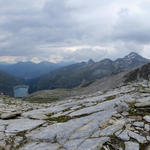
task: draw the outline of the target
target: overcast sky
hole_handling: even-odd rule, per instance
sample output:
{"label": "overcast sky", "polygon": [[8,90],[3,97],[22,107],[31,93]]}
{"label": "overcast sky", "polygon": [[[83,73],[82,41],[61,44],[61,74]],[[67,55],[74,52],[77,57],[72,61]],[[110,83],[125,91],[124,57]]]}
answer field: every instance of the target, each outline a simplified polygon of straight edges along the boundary
{"label": "overcast sky", "polygon": [[32,61],[37,62],[46,60],[47,61],[57,62],[62,61],[86,61],[91,58],[97,61],[107,57],[114,59],[120,57],[122,57],[132,51],[136,52],[150,59],[150,0],[83,0],[0,0],[0,61],[6,61],[12,63],[19,61]]}

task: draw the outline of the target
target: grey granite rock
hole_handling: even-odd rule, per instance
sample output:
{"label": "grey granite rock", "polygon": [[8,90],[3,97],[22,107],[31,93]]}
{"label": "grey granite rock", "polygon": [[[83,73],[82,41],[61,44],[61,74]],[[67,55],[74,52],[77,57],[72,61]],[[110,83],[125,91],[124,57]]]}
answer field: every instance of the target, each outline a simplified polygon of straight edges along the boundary
{"label": "grey granite rock", "polygon": [[134,121],[133,126],[140,127],[144,127],[144,122],[135,122]]}
{"label": "grey granite rock", "polygon": [[46,108],[38,109],[26,112],[21,115],[24,117],[34,119],[45,119],[48,117],[45,115],[52,113],[60,112],[61,111],[67,108],[68,107],[58,106],[54,106],[56,107],[52,107]]}
{"label": "grey granite rock", "polygon": [[117,112],[120,113],[126,112],[129,111],[129,106],[125,103],[121,103],[117,108]]}
{"label": "grey granite rock", "polygon": [[81,127],[89,121],[90,121],[90,118],[86,117],[87,118],[82,118],[71,120],[67,122],[63,123],[59,123],[51,125],[45,128],[45,127],[38,131],[39,130],[35,131],[34,131],[27,135],[29,137],[34,140],[44,140],[48,141],[53,142],[57,140],[59,143],[64,144],[70,136],[75,130]]}
{"label": "grey granite rock", "polygon": [[117,104],[121,102],[121,101],[125,99],[125,97],[121,97],[111,100],[100,103],[94,106],[84,108],[74,112],[68,115],[72,117],[75,116],[79,116],[85,114],[89,114],[100,111],[107,110],[111,110],[109,109],[113,110],[116,105]]}
{"label": "grey granite rock", "polygon": [[70,150],[74,150],[78,149],[78,147],[85,141],[84,137],[83,139],[76,139],[67,141],[63,146],[65,149]]}
{"label": "grey granite rock", "polygon": [[139,103],[137,103],[136,102],[135,107],[139,108],[142,107],[149,107],[150,105],[150,100],[148,101],[143,102]]}
{"label": "grey granite rock", "polygon": [[147,141],[149,141],[150,143],[150,136],[148,136],[146,137]]}
{"label": "grey granite rock", "polygon": [[102,131],[98,130],[96,131],[95,131],[91,137],[96,138],[98,138],[100,136],[100,132]]}
{"label": "grey granite rock", "polygon": [[[144,102],[149,102],[150,100],[150,95],[149,94],[145,96],[147,96],[147,97],[140,98],[136,100],[136,102],[141,103],[142,103],[142,105],[146,103]],[[146,95],[142,95],[144,96]],[[138,103],[138,105],[139,105],[139,104]]]}
{"label": "grey granite rock", "polygon": [[150,130],[150,125],[146,124],[145,124],[144,128],[148,133]]}
{"label": "grey granite rock", "polygon": [[37,120],[23,119],[17,119],[13,120],[10,120],[8,124],[7,128],[5,132],[11,134],[17,134],[15,133],[26,131],[31,130],[43,124],[45,121]]}
{"label": "grey granite rock", "polygon": [[136,140],[140,143],[142,144],[146,143],[146,138],[138,134],[131,131],[128,131],[128,135],[132,138]]}
{"label": "grey granite rock", "polygon": [[3,125],[4,126],[0,125],[0,132],[3,132],[5,130],[5,126]]}
{"label": "grey granite rock", "polygon": [[138,143],[132,142],[125,142],[125,150],[139,150],[140,148]]}
{"label": "grey granite rock", "polygon": [[[75,119],[69,121],[64,123],[57,123],[49,126],[45,128],[43,128],[38,131],[34,131],[27,135],[27,136],[33,140],[44,140],[53,142],[53,141],[57,140],[60,144],[64,144],[67,140],[68,139],[74,134],[74,138],[80,137],[87,136],[94,130],[95,130],[94,128],[92,129],[93,124],[95,128],[95,126],[96,124],[96,127],[98,122],[100,125],[100,122],[111,117],[113,113],[114,112],[108,111],[106,112],[101,112],[88,116]],[[85,130],[84,131],[84,127],[89,127],[90,131],[89,132]],[[88,126],[87,124],[93,121],[95,118],[96,120],[96,121],[92,123]],[[78,129],[82,129],[82,133],[78,132]]]}
{"label": "grey granite rock", "polygon": [[150,123],[150,116],[146,115],[148,116],[143,117],[143,119],[149,123]]}
{"label": "grey granite rock", "polygon": [[125,130],[124,131],[117,135],[116,136],[122,140],[125,141],[129,141],[130,139],[129,135],[128,137],[128,132],[129,131]]}
{"label": "grey granite rock", "polygon": [[109,126],[101,131],[100,134],[100,136],[108,136],[112,135],[116,132],[123,128],[124,124],[124,122],[120,123],[118,123],[117,125],[117,123],[113,125]]}
{"label": "grey granite rock", "polygon": [[2,132],[0,132],[0,141],[4,140],[5,138],[5,134]]}
{"label": "grey granite rock", "polygon": [[96,120],[94,120],[92,121],[78,129],[79,130],[75,130],[77,131],[71,135],[70,139],[77,139],[85,137],[87,137],[91,136],[94,132],[94,131],[98,130],[99,126],[99,122]]}
{"label": "grey granite rock", "polygon": [[97,150],[101,149],[103,144],[107,141],[109,141],[109,138],[107,137],[101,137],[103,138],[98,138],[88,139],[84,142],[78,147],[78,150]]}
{"label": "grey granite rock", "polygon": [[57,144],[45,143],[30,143],[19,149],[20,150],[56,150],[61,146]]}
{"label": "grey granite rock", "polygon": [[2,115],[0,117],[2,119],[11,119],[16,118],[16,117],[21,115],[21,112],[11,112],[7,113],[2,113]]}
{"label": "grey granite rock", "polygon": [[[60,150],[97,150],[101,149],[103,144],[107,142],[115,146],[114,141],[110,139],[115,136],[119,140],[125,143],[126,150],[138,150],[140,145],[150,141],[149,132],[149,116],[144,117],[145,121],[143,121],[141,116],[136,117],[127,113],[128,107],[129,106],[125,104],[132,104],[137,101],[141,103],[149,101],[150,94],[135,93],[135,88],[132,84],[111,90],[105,93],[96,93],[91,95],[81,96],[77,96],[83,100],[73,98],[69,100],[54,102],[45,104],[41,104],[31,103],[14,100],[10,103],[5,104],[0,100],[0,113],[5,120],[0,119],[0,146],[6,147],[7,150],[11,150],[11,142],[13,142],[14,149],[19,146],[19,150]],[[45,120],[51,117],[58,117],[63,115],[73,117],[60,123],[59,119],[55,121]],[[22,115],[16,119],[10,119],[12,113],[21,111],[22,111]],[[124,148],[118,147],[119,150],[123,150]],[[5,140],[9,142],[7,146]],[[103,145],[108,149],[107,145]],[[118,114],[117,111],[121,113],[122,114]],[[28,142],[24,144],[21,142]],[[136,87],[138,85],[135,83]],[[144,109],[144,107],[139,109]],[[113,97],[111,96],[116,95]]]}

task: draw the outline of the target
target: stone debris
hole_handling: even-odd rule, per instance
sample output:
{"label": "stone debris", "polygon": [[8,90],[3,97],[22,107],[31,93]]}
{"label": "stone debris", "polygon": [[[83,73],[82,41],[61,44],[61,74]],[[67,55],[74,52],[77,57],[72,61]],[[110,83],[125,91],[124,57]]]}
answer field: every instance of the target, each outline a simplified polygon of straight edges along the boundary
{"label": "stone debris", "polygon": [[[149,93],[139,93],[135,90],[137,86],[143,90],[145,87],[144,83],[144,88],[142,87],[143,83],[139,84],[133,84],[127,85],[108,91],[104,93],[98,92],[92,95],[88,95],[81,97],[75,97],[69,100],[57,101],[52,103],[42,104],[26,102],[7,97],[7,98],[0,97],[0,149],[5,150],[109,150],[113,149],[120,150],[138,150],[144,147],[148,149],[150,142],[150,113],[148,112],[150,95]],[[134,103],[136,107],[133,110]],[[144,116],[146,109],[146,116]]]}

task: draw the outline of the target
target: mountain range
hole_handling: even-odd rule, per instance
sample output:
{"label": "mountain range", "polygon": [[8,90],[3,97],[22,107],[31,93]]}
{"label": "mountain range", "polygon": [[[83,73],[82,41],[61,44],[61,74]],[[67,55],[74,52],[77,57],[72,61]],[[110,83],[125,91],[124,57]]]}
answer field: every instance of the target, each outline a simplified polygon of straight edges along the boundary
{"label": "mountain range", "polygon": [[[94,62],[91,58],[88,62],[75,63],[70,65],[65,63],[63,64],[56,64],[45,62],[39,63],[41,64],[37,64],[30,62],[22,62],[15,64],[10,65],[6,64],[1,64],[0,67],[0,80],[0,92],[4,92],[3,93],[8,95],[12,95],[13,91],[13,86],[21,84],[25,84],[30,86],[29,92],[32,93],[41,90],[49,90],[53,89],[62,88],[71,89],[77,87],[77,88],[81,87],[87,87],[93,83],[98,87],[97,83],[95,84],[96,81],[105,78],[118,74],[122,72],[131,70],[144,64],[147,64],[150,60],[143,57],[136,53],[133,52],[128,55],[122,58],[117,59],[113,61],[114,60],[108,59],[104,59],[98,62]],[[130,79],[132,75],[130,75]]]}
{"label": "mountain range", "polygon": [[38,63],[34,63],[29,61],[30,62],[19,62],[15,64],[6,64],[4,63],[0,64],[0,70],[2,70],[10,74],[11,75],[27,80],[28,79],[32,79],[38,77],[47,73],[56,69],[72,64],[71,62],[66,62],[68,63],[64,62],[58,63],[45,62],[47,61],[43,62],[36,64]]}
{"label": "mountain range", "polygon": [[105,59],[98,62],[94,62],[93,60],[89,60],[88,62],[83,62],[75,64],[60,68],[50,72],[47,74],[33,80],[32,80],[28,83],[30,86],[30,92],[34,92],[36,91],[48,89],[65,88],[84,87],[88,86],[89,85],[98,79],[99,79],[123,72],[134,68],[147,63],[150,62],[150,60],[143,57],[136,53],[133,52],[128,55],[122,58],[120,58],[114,61],[110,59]]}

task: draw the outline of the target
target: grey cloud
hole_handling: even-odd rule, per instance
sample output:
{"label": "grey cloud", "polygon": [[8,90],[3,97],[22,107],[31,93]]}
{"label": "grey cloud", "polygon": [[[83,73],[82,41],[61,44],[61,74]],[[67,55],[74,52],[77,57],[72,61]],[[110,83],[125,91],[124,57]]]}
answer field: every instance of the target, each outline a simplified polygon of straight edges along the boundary
{"label": "grey cloud", "polygon": [[149,12],[150,5],[150,1],[148,4],[148,1],[143,1],[143,4],[141,1],[140,5],[141,4],[140,12],[136,13],[133,13],[132,10],[130,10],[126,9],[122,11],[119,15],[118,19],[115,24],[113,33],[114,37],[114,39],[121,40],[127,42],[133,42],[142,44],[146,44],[150,42],[150,34],[149,36],[150,28],[150,20],[149,22],[150,14],[150,10]]}
{"label": "grey cloud", "polygon": [[[70,60],[70,59],[78,61],[87,60],[90,58],[97,60],[106,57],[114,58],[119,57],[132,51],[135,51],[143,54],[144,47],[149,44],[150,39],[149,30],[150,32],[149,9],[150,4],[145,0],[140,0],[132,2],[128,0],[123,2],[120,0],[115,1],[97,0],[93,1],[89,0],[29,0],[31,1],[24,0],[0,0],[0,56],[24,56],[28,58],[36,57],[43,58],[54,56],[61,57],[65,60]],[[75,52],[70,52],[67,47],[84,47],[84,45],[91,47],[89,48],[77,48]],[[94,49],[95,46],[104,47],[101,49]],[[43,49],[40,47],[46,47],[46,45],[52,45]],[[63,47],[66,47],[65,51]]]}

